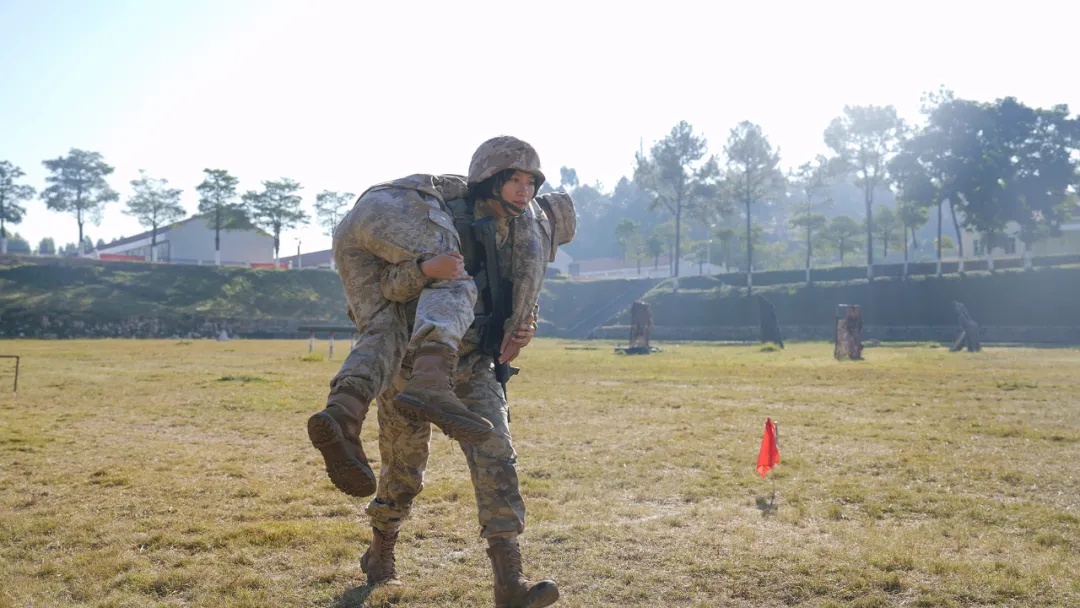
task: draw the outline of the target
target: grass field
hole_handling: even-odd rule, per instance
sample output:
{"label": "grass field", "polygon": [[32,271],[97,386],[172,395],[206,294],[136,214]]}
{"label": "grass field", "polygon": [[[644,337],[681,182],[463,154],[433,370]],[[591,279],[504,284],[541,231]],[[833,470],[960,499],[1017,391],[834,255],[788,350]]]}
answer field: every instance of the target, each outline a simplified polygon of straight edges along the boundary
{"label": "grass field", "polygon": [[[557,580],[566,607],[753,606],[1080,606],[1080,350],[1000,349],[951,354],[933,345],[889,346],[864,350],[866,361],[838,363],[827,344],[794,344],[779,352],[755,346],[663,345],[663,352],[648,356],[614,355],[610,343],[537,340],[518,361],[524,371],[510,382],[512,424],[529,521],[522,543],[527,575]],[[0,360],[0,608],[72,606],[310,607],[490,607],[492,575],[478,530],[469,476],[459,448],[439,433],[433,436],[427,482],[397,545],[403,589],[367,589],[357,562],[370,537],[361,500],[351,500],[331,487],[305,434],[305,419],[319,407],[343,354],[340,341],[334,362],[307,356],[307,341],[101,341],[0,341],[0,354],[22,355],[19,395],[10,394],[11,360]],[[766,416],[779,422],[781,463],[764,481],[753,472]],[[377,454],[373,413],[362,437],[369,454]]]}

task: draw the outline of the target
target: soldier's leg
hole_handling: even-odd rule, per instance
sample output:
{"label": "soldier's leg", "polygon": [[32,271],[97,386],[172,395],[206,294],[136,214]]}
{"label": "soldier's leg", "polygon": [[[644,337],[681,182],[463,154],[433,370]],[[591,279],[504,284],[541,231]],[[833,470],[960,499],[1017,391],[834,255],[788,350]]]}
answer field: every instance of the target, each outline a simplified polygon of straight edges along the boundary
{"label": "soldier's leg", "polygon": [[508,425],[507,406],[500,386],[486,361],[482,360],[475,366],[469,380],[459,383],[458,395],[469,408],[492,421],[496,430],[489,439],[476,445],[461,444],[469,466],[476,497],[481,536],[488,540],[489,547],[487,551],[493,569],[495,606],[518,606],[543,607],[554,603],[559,597],[557,585],[551,580],[533,582],[524,576],[518,536],[525,528],[525,506],[520,493],[516,468],[517,455],[513,447]]}
{"label": "soldier's leg", "polygon": [[[334,256],[349,308],[350,315],[359,332],[357,342],[333,380],[325,409],[308,419],[309,438],[322,455],[331,480],[341,491],[354,496],[367,496],[375,491],[375,479],[363,452],[359,436],[371,400],[389,387],[402,362],[408,340],[408,326],[402,305],[387,299],[384,281],[390,268],[452,250],[456,245],[456,236],[429,218],[432,208],[411,192],[391,189],[371,192],[363,195],[338,226],[334,234]],[[443,295],[420,299],[444,303],[446,309],[466,308],[471,312],[476,292],[470,281],[440,281],[423,290]],[[451,422],[467,431],[479,434],[490,429],[490,424],[458,404],[459,413]],[[446,343],[457,344],[464,332],[459,323],[441,324],[427,332]],[[436,392],[433,402],[437,404],[447,401]],[[435,411],[453,410],[454,402]]]}
{"label": "soldier's leg", "polygon": [[463,309],[462,302],[475,303],[476,293],[475,283],[469,281],[443,281],[455,284],[446,289],[425,289],[417,302],[414,328],[409,347],[412,358],[411,373],[408,385],[394,400],[406,415],[435,424],[451,438],[469,443],[482,442],[492,436],[493,423],[465,407],[454,393],[453,372],[457,367],[460,339],[474,319],[473,305]]}
{"label": "soldier's leg", "polygon": [[337,488],[351,496],[367,496],[375,492],[375,478],[362,449],[360,434],[372,398],[388,389],[400,367],[407,343],[408,329],[403,307],[381,297],[380,278],[387,263],[373,254],[358,248],[347,238],[335,239],[335,262],[344,288],[350,316],[358,330],[358,339],[332,381],[325,408],[308,419],[308,432],[311,442],[322,454],[328,475]]}
{"label": "soldier's leg", "polygon": [[[473,322],[477,291],[472,280],[438,280],[427,282],[419,293],[408,352],[412,354],[413,364],[408,386],[400,392],[395,402],[409,415],[436,425],[452,438],[468,442],[482,441],[491,434],[492,424],[468,410],[455,396],[451,382],[452,372],[455,368],[462,337]],[[370,205],[356,207],[356,224],[365,228],[356,235],[363,247],[395,266],[404,264],[408,267],[440,254],[459,251],[459,239],[450,218],[433,199],[425,199],[413,191],[386,190],[384,196],[372,200]],[[384,284],[384,292],[396,290]]]}
{"label": "soldier's leg", "polygon": [[361,560],[361,568],[367,574],[369,584],[400,584],[395,568],[395,547],[401,525],[409,514],[413,500],[422,490],[430,437],[430,425],[425,422],[407,419],[392,403],[392,394],[383,394],[377,400],[377,414],[379,422],[379,444],[381,463],[377,495],[365,508],[372,525],[372,541]]}
{"label": "soldier's leg", "polygon": [[493,422],[494,431],[489,439],[477,444],[460,443],[469,467],[477,503],[481,537],[486,538],[501,535],[516,535],[522,533],[525,527],[525,506],[519,490],[518,476],[516,470],[517,455],[513,446],[508,424],[507,405],[503,398],[502,389],[489,365],[491,358],[484,357],[479,359],[468,377],[459,381],[456,388],[459,397],[467,407]]}

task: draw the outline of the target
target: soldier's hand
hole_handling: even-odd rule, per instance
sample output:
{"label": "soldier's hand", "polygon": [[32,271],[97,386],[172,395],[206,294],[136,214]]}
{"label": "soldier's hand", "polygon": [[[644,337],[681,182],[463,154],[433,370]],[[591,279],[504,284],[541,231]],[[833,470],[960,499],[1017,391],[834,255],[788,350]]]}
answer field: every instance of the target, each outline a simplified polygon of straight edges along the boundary
{"label": "soldier's hand", "polygon": [[499,360],[500,363],[507,363],[513,361],[524,347],[529,343],[534,335],[537,328],[535,317],[530,317],[530,319],[520,324],[517,330],[512,333],[505,336],[500,350],[502,354]]}
{"label": "soldier's hand", "polygon": [[422,273],[429,278],[443,280],[450,280],[467,279],[471,277],[465,272],[464,264],[464,260],[461,254],[456,251],[437,255],[419,264]]}
{"label": "soldier's hand", "polygon": [[501,363],[509,363],[515,360],[520,353],[522,347],[518,344],[511,342],[509,336],[504,341],[505,346],[501,348],[501,354],[498,360]]}

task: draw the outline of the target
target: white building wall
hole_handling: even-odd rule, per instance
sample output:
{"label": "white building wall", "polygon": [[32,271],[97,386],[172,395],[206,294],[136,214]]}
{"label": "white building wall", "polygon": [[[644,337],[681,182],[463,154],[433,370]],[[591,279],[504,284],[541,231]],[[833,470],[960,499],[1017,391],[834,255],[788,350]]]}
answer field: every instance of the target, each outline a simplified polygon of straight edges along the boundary
{"label": "white building wall", "polygon": [[[169,261],[177,263],[196,263],[213,264],[215,259],[214,231],[206,219],[199,218],[183,223],[169,231]],[[273,238],[255,230],[220,230],[221,260],[223,264],[269,263],[273,261]]]}
{"label": "white building wall", "polygon": [[552,267],[564,274],[569,274],[570,265],[573,261],[572,257],[562,249],[558,249],[556,252],[556,256],[555,261],[549,263],[549,267]]}

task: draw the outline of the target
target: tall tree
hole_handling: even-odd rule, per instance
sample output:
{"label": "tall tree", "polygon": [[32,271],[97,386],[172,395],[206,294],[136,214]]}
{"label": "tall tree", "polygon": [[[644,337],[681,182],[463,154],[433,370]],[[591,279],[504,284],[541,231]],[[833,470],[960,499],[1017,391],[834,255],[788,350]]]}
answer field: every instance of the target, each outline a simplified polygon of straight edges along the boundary
{"label": "tall tree", "polygon": [[25,175],[21,169],[8,161],[0,161],[0,254],[7,254],[6,223],[17,224],[21,222],[26,210],[19,203],[33,198],[37,192],[30,186],[16,183],[17,180]]}
{"label": "tall tree", "polygon": [[904,277],[906,278],[909,259],[909,243],[912,248],[918,249],[918,242],[916,236],[917,230],[927,223],[929,207],[914,201],[902,199],[898,201],[897,214],[903,227],[904,253]]}
{"label": "tall tree", "polygon": [[[953,188],[953,195],[962,213],[964,226],[984,236],[989,269],[993,269],[993,245],[1011,217],[1015,216],[1018,203],[1016,199],[1014,162],[1010,157],[1017,152],[1013,149],[1014,141],[1026,127],[1019,124],[1006,124],[1004,118],[992,104],[976,103],[965,106],[966,111],[953,114],[947,150],[938,150],[939,154],[957,154],[961,160],[960,166],[954,165],[948,179]],[[957,229],[958,240],[963,240]]]}
{"label": "tall tree", "polygon": [[735,228],[728,226],[722,226],[718,225],[711,227],[712,235],[720,244],[720,250],[723,270],[726,274],[731,264],[731,243],[737,241],[737,232]]}
{"label": "tall tree", "polygon": [[1069,190],[1078,191],[1080,185],[1080,118],[1070,118],[1068,106],[1058,105],[1048,108],[1030,108],[1011,97],[996,101],[996,117],[1001,129],[1007,134],[1007,148],[1013,176],[1006,184],[1012,200],[1019,203],[1012,207],[1009,219],[1017,222],[1020,228],[1019,236],[1025,245],[1025,267],[1031,268],[1030,251],[1037,240],[1052,233],[1071,217],[1075,209]]}
{"label": "tall tree", "polygon": [[567,253],[577,259],[586,259],[596,257],[607,257],[617,255],[618,249],[611,230],[611,225],[617,221],[610,214],[613,205],[610,199],[600,188],[600,184],[592,185],[585,184],[566,191],[573,197],[578,218],[578,231],[596,237],[591,239],[576,239],[567,246]]}
{"label": "tall tree", "polygon": [[38,253],[41,255],[54,255],[56,252],[56,247],[54,239],[50,237],[45,237],[40,242],[38,248]]}
{"label": "tall tree", "polygon": [[913,155],[922,171],[912,171],[914,188],[907,184],[902,188],[907,198],[925,203],[932,199],[937,207],[937,236],[935,244],[937,250],[938,276],[941,272],[943,252],[946,243],[952,241],[943,236],[943,208],[947,203],[955,232],[960,271],[963,270],[964,249],[960,222],[957,216],[957,207],[964,202],[963,191],[973,191],[971,184],[982,180],[973,176],[987,172],[976,167],[982,162],[984,142],[980,134],[981,126],[987,118],[979,103],[959,99],[950,91],[943,89],[924,96],[922,112],[927,118],[923,127],[905,143],[898,158]]}
{"label": "tall tree", "polygon": [[298,193],[302,188],[299,182],[286,178],[276,181],[262,181],[263,188],[262,192],[248,191],[242,198],[256,225],[269,231],[274,237],[275,262],[279,258],[280,236],[282,231],[297,227],[307,222],[310,217],[301,209],[302,199]]}
{"label": "tall tree", "polygon": [[221,265],[220,240],[221,230],[250,227],[250,222],[242,205],[237,196],[238,179],[222,169],[207,169],[203,170],[205,178],[196,188],[199,198],[198,212],[207,216],[210,226],[215,232],[215,265]]}
{"label": "tall tree", "polygon": [[882,260],[887,259],[888,253],[888,248],[890,241],[895,241],[902,229],[902,224],[899,215],[890,207],[884,207],[880,209],[874,228],[874,234],[879,237],[882,243]]}
{"label": "tall tree", "polygon": [[773,151],[772,147],[759,126],[748,121],[743,121],[732,129],[724,149],[727,159],[727,168],[725,178],[725,190],[731,199],[742,205],[746,223],[747,269],[747,296],[752,295],[753,254],[751,227],[751,208],[753,204],[763,200],[782,186],[784,179],[777,167],[780,159],[778,151]]}
{"label": "tall tree", "polygon": [[639,235],[639,225],[633,220],[628,218],[624,218],[615,226],[614,231],[615,236],[620,248],[621,253],[624,260],[628,257],[631,252],[635,238]]}
{"label": "tall tree", "polygon": [[148,177],[144,171],[140,169],[140,177],[130,182],[134,192],[133,196],[128,199],[125,214],[135,217],[142,226],[151,228],[151,261],[157,261],[156,238],[159,228],[183,218],[187,214],[179,201],[183,190],[168,187],[168,180]]}
{"label": "tall tree", "polygon": [[[950,92],[944,91],[927,97],[923,110],[927,117],[926,124],[906,147],[912,149],[949,205],[956,231],[957,245],[962,264],[964,250],[957,210],[961,212],[962,224],[984,236],[990,254],[994,242],[1010,220],[1021,226],[1021,237],[1028,246],[1039,236],[1041,221],[1059,222],[1064,218],[1069,187],[1076,188],[1077,151],[1080,140],[1076,121],[1069,119],[1066,106],[1056,106],[1050,110],[1032,109],[1010,98],[984,103],[958,99]],[[943,240],[940,233],[941,210],[939,205],[939,251]]]}
{"label": "tall tree", "polygon": [[849,216],[841,215],[833,218],[829,223],[820,233],[821,242],[829,248],[839,253],[839,260],[841,267],[844,262],[845,253],[858,251],[862,244],[858,236],[862,229],[857,221]]}
{"label": "tall tree", "polygon": [[837,172],[855,173],[857,184],[862,188],[864,196],[866,227],[867,278],[873,280],[873,204],[875,189],[888,184],[887,163],[895,152],[904,130],[904,125],[893,106],[845,106],[842,115],[833,119],[824,132],[824,139],[827,146],[833,150]]}
{"label": "tall tree", "polygon": [[674,218],[673,276],[678,277],[683,214],[690,207],[718,203],[716,181],[719,176],[719,168],[715,157],[705,158],[707,153],[707,142],[705,138],[694,134],[691,125],[685,121],[680,121],[665,138],[652,146],[649,158],[640,153],[636,155],[634,181],[652,197],[651,209],[666,208]]}
{"label": "tall tree", "polygon": [[660,256],[663,255],[665,246],[665,238],[661,226],[656,226],[646,239],[644,244],[645,252],[648,256],[652,258],[654,262],[654,270],[658,268],[658,261]]}
{"label": "tall tree", "polygon": [[[940,166],[934,166],[932,148],[937,136],[928,132],[928,127],[924,127],[901,143],[898,153],[890,160],[889,171],[897,191],[898,209],[905,226],[911,230],[912,243],[917,248],[915,241],[915,231],[924,224],[930,208],[937,208],[937,237],[934,243],[942,243],[942,209],[946,196],[944,192],[944,176]],[[937,272],[940,277],[942,265],[942,248],[936,246]],[[905,255],[904,276],[907,277],[907,264],[908,258],[907,239],[905,236]]]}
{"label": "tall tree", "polygon": [[615,227],[614,232],[623,260],[634,259],[637,263],[637,268],[638,274],[640,274],[641,262],[644,255],[644,241],[638,223],[629,218],[623,218]]}
{"label": "tall tree", "polygon": [[317,222],[327,236],[333,236],[334,231],[348,210],[350,204],[357,196],[351,192],[339,192],[325,190],[316,195],[315,204],[315,212]]}
{"label": "tall tree", "polygon": [[[357,197],[353,192],[339,192],[325,190],[316,195],[315,206],[316,220],[326,235],[333,237],[334,230],[348,211],[349,204]],[[336,265],[333,255],[331,255],[330,263],[332,271]]]}
{"label": "tall tree", "polygon": [[670,219],[659,225],[654,229],[654,233],[660,238],[664,250],[668,256],[669,273],[674,277],[675,261],[675,250],[676,238],[675,223],[674,219]]}
{"label": "tall tree", "polygon": [[791,220],[792,226],[804,230],[806,239],[806,256],[805,267],[807,284],[811,284],[811,275],[814,234],[827,225],[827,217],[819,211],[831,202],[829,194],[831,175],[828,159],[818,155],[814,162],[803,163],[791,178],[797,190],[799,198],[796,204],[797,211]]}
{"label": "tall tree", "polygon": [[560,167],[560,186],[564,191],[568,192],[575,188],[579,185],[578,177],[575,169],[564,167]]}
{"label": "tall tree", "polygon": [[40,195],[48,208],[60,212],[72,213],[76,218],[78,226],[80,249],[79,253],[85,253],[83,233],[84,223],[88,220],[97,226],[100,222],[103,208],[106,203],[118,200],[119,195],[109,187],[105,177],[113,173],[114,168],[105,163],[100,153],[71,148],[67,156],[43,161],[43,165],[52,173],[45,178],[46,183],[50,184]]}

